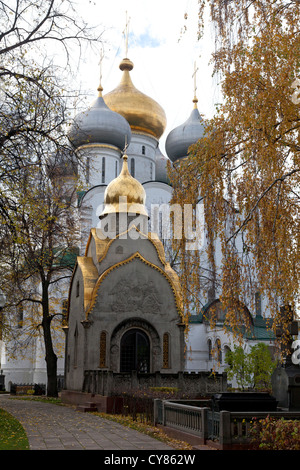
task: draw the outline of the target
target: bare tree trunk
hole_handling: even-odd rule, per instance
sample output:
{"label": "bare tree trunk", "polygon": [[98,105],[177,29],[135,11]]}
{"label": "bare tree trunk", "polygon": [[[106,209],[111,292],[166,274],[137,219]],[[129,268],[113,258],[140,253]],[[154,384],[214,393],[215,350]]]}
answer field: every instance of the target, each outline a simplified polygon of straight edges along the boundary
{"label": "bare tree trunk", "polygon": [[49,314],[49,298],[48,293],[49,285],[47,282],[43,282],[42,291],[43,320],[42,324],[43,328],[45,349],[45,356],[47,372],[47,396],[56,397],[58,396],[57,383],[57,357],[54,351],[53,346],[51,331],[51,322],[52,318]]}

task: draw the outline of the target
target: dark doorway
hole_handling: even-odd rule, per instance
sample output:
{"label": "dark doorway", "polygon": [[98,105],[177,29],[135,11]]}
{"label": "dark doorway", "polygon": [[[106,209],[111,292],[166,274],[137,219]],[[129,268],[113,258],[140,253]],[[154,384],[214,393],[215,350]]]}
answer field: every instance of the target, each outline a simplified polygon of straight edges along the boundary
{"label": "dark doorway", "polygon": [[148,337],[142,330],[136,329],[131,329],[124,334],[121,340],[121,346],[120,369],[121,372],[130,372],[134,370],[140,373],[148,373],[150,368],[150,345]]}

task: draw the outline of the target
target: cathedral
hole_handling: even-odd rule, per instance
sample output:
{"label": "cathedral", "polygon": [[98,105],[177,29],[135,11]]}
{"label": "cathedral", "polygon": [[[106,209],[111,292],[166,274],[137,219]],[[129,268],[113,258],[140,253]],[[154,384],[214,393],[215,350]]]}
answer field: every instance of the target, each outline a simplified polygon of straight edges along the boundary
{"label": "cathedral", "polygon": [[[183,158],[188,158],[188,148],[204,134],[204,123],[199,112],[196,96],[191,104],[191,114],[182,118],[183,123],[168,134],[165,145],[167,156],[160,150],[159,142],[166,128],[166,115],[161,106],[150,97],[136,88],[132,79],[133,62],[125,57],[120,64],[120,83],[113,90],[105,94],[100,83],[97,97],[89,107],[75,117],[68,134],[70,142],[83,163],[81,172],[82,188],[77,194],[78,223],[80,228],[80,247],[71,282],[60,298],[63,309],[68,303],[68,320],[65,351],[58,362],[58,374],[65,375],[67,389],[82,390],[85,370],[108,370],[118,373],[133,370],[148,373],[208,372],[215,368],[222,374],[226,366],[225,351],[232,348],[235,340],[221,330],[224,316],[216,293],[215,298],[203,299],[203,311],[199,314],[191,314],[187,333],[181,317],[181,289],[177,273],[171,268],[168,257],[169,243],[163,236],[163,221],[161,208],[169,204],[172,196],[172,187],[168,179],[167,162],[174,164]],[[3,353],[1,365],[7,390],[10,383],[46,383],[45,365],[40,354],[41,345],[37,344],[31,364],[17,359],[9,360]],[[260,340],[269,344],[272,340],[261,312],[263,308],[258,302],[256,311],[251,313],[245,305],[245,313],[251,319],[252,331],[244,339],[246,348]],[[206,320],[212,307],[217,310],[218,319],[216,327],[213,331]],[[219,353],[217,358],[211,353],[215,347]]]}

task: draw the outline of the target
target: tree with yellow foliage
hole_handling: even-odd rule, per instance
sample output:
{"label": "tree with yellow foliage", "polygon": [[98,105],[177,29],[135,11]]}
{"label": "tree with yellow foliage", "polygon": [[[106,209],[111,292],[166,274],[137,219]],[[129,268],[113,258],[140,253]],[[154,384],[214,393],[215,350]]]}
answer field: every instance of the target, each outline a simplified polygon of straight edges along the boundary
{"label": "tree with yellow foliage", "polygon": [[[280,312],[280,306],[290,306],[294,311],[299,297],[300,277],[300,101],[297,88],[300,77],[300,1],[270,0],[236,1],[221,0],[199,1],[199,37],[203,33],[205,4],[210,8],[210,17],[216,32],[215,50],[212,56],[215,74],[219,77],[223,98],[213,118],[206,122],[206,135],[190,148],[189,157],[169,171],[175,189],[173,202],[197,204],[201,198],[204,204],[207,240],[206,256],[209,261],[211,286],[216,278],[221,288],[220,298],[227,312],[226,321],[227,326],[238,329],[239,322],[238,305],[253,297],[258,290],[267,300],[268,308],[274,327],[279,324],[286,330],[288,321]],[[193,302],[197,302],[199,286],[195,272],[199,267],[199,253],[186,253],[184,239],[181,243],[182,273],[183,285],[189,281],[188,289]],[[221,264],[219,271],[216,266],[216,240],[220,242]],[[194,272],[193,276],[187,282],[189,272]]]}
{"label": "tree with yellow foliage", "polygon": [[53,161],[46,167],[36,165],[23,171],[22,182],[17,185],[11,183],[10,190],[12,194],[11,203],[7,210],[10,223],[2,226],[0,233],[1,248],[0,261],[1,287],[7,298],[3,319],[3,334],[9,356],[20,358],[30,356],[29,352],[38,337],[44,346],[47,374],[47,396],[57,396],[57,356],[63,352],[58,349],[64,345],[62,329],[66,306],[63,301],[67,302],[69,283],[78,252],[79,234],[77,228],[77,221],[74,215],[76,202],[76,178],[72,168],[65,169],[64,162]]}
{"label": "tree with yellow foliage", "polygon": [[66,137],[70,100],[79,94],[71,89],[72,61],[79,58],[83,44],[91,46],[99,44],[100,36],[85,24],[76,10],[72,0],[46,0],[37,2],[32,0],[15,0],[11,2],[0,1],[0,150],[0,288],[6,293],[7,303],[3,311],[4,340],[6,339],[10,322],[10,313],[16,317],[17,309],[28,308],[27,322],[26,326],[28,334],[23,343],[19,342],[19,334],[14,345],[18,350],[18,355],[25,351],[25,345],[37,332],[41,332],[44,340],[48,380],[48,395],[57,396],[56,369],[57,358],[53,345],[53,327],[57,312],[52,289],[62,276],[70,276],[70,270],[73,266],[69,256],[76,245],[76,233],[72,212],[72,185],[68,185],[69,193],[65,191],[62,181],[66,169],[70,177],[70,165],[77,162]]}
{"label": "tree with yellow foliage", "polygon": [[20,170],[40,162],[45,153],[45,147],[54,154],[64,153],[67,146],[66,127],[69,115],[68,111],[70,104],[69,100],[77,96],[78,92],[74,92],[71,85],[72,69],[71,64],[80,57],[81,47],[100,43],[100,34],[95,35],[93,30],[87,26],[76,11],[72,0],[47,0],[43,1],[15,0],[11,2],[0,1],[0,56],[1,60],[0,71],[0,217],[7,219],[6,207],[10,203],[5,187],[7,179],[17,181]]}

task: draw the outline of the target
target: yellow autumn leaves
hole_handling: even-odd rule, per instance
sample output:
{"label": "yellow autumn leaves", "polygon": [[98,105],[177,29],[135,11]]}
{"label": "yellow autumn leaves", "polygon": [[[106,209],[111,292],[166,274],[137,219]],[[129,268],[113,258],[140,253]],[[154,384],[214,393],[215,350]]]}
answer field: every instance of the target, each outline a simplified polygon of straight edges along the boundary
{"label": "yellow autumn leaves", "polygon": [[197,302],[199,311],[210,290],[222,300],[227,310],[227,325],[238,331],[240,316],[235,305],[246,304],[255,315],[254,300],[255,292],[261,292],[265,299],[264,312],[272,317],[274,326],[281,321],[279,310],[282,305],[290,305],[295,311],[300,289],[300,159],[300,107],[292,99],[294,91],[293,84],[300,74],[299,54],[300,48],[299,19],[300,11],[298,2],[250,2],[243,1],[224,2],[218,0],[208,2],[211,9],[211,16],[216,32],[216,49],[212,59],[221,84],[224,98],[215,115],[207,124],[206,136],[191,147],[189,157],[170,171],[170,178],[175,189],[172,203],[197,202],[202,196],[205,208],[206,240],[205,253],[186,253],[184,242],[178,247],[182,270],[181,279],[186,293],[187,315]]}

